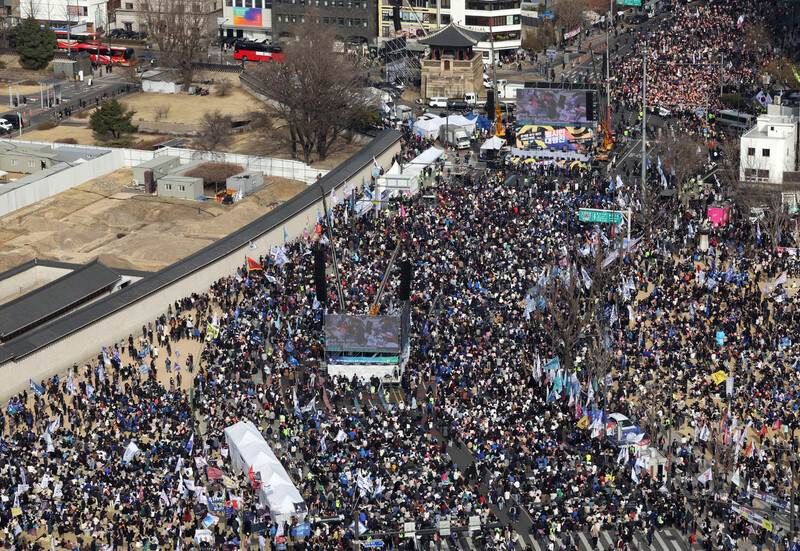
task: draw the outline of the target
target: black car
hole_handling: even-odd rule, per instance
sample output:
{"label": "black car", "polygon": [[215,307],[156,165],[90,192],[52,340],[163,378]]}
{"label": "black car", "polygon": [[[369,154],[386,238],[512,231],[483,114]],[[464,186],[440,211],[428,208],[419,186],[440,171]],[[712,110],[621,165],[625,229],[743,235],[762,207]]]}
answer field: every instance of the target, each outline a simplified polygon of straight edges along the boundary
{"label": "black car", "polygon": [[21,115],[14,113],[7,113],[0,116],[0,117],[4,119],[13,126],[14,129],[19,129],[21,123],[24,127],[24,121]]}
{"label": "black car", "polygon": [[470,109],[470,105],[466,101],[458,99],[451,99],[453,100],[448,100],[447,104],[448,110],[455,111],[466,111]]}
{"label": "black car", "polygon": [[641,24],[645,22],[649,19],[648,15],[645,13],[641,13],[634,15],[630,20],[630,24]]}

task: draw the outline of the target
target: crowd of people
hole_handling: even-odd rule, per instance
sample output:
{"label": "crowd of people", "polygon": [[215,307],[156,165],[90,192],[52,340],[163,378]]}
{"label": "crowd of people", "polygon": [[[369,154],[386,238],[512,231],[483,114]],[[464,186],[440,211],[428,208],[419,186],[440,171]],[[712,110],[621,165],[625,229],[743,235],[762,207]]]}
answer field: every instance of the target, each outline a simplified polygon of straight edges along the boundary
{"label": "crowd of people", "polygon": [[[517,541],[521,516],[540,537],[567,541],[571,532],[616,529],[622,541],[633,529],[648,533],[669,525],[702,534],[701,512],[723,493],[740,500],[749,486],[785,498],[789,449],[797,422],[798,395],[791,328],[797,316],[795,293],[786,291],[800,270],[794,256],[759,247],[752,232],[716,229],[708,252],[701,251],[676,211],[676,226],[649,234],[641,221],[634,225],[643,236],[629,252],[602,228],[578,221],[577,207],[609,207],[615,199],[597,182],[530,176],[509,181],[503,171],[472,172],[455,179],[440,165],[430,191],[438,197],[434,205],[406,196],[375,216],[356,217],[345,200],[330,213],[347,314],[367,313],[397,243],[414,266],[410,357],[396,388],[379,381],[324,375],[321,305],[338,311],[335,285],[326,297],[315,296],[311,248],[325,242],[320,233],[284,245],[288,266],[262,253],[263,271],[242,269],[174,305],[136,335],[98,351],[97,357],[10,401],[4,419],[1,520],[8,544],[65,547],[186,547],[207,521],[217,546],[267,542],[291,529],[274,524],[246,474],[233,472],[222,430],[238,420],[251,420],[263,433],[307,502],[309,519],[338,518],[340,523],[315,523],[298,548],[351,547],[357,522],[363,533],[393,533],[392,546],[401,546],[403,522],[415,522],[418,529],[432,528],[448,514],[457,527],[477,515],[485,526],[499,526],[484,537],[502,546]],[[598,425],[611,411],[626,414],[648,431],[653,445],[671,457],[671,481],[634,448],[617,448]],[[394,277],[381,303],[382,314],[399,308]],[[711,375],[721,370],[735,380],[730,398]],[[209,508],[211,498],[233,503],[227,520]],[[563,316],[573,310],[582,313],[576,327]],[[699,482],[713,461],[713,475]],[[409,134],[404,152],[417,140]]]}

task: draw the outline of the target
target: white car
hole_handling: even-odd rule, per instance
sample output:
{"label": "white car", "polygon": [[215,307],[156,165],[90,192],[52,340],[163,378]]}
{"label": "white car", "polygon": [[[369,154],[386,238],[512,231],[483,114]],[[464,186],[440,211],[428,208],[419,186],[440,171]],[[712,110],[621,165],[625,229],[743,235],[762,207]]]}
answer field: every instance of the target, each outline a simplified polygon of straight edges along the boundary
{"label": "white car", "polygon": [[9,133],[13,130],[13,126],[5,119],[0,118],[0,132],[5,133]]}

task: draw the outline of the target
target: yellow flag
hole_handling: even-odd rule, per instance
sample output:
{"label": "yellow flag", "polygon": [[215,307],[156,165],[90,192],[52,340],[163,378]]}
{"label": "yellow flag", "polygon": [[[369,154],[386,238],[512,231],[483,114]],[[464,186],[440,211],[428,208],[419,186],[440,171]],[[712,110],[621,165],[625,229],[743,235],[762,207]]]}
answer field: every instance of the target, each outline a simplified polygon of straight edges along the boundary
{"label": "yellow flag", "polygon": [[713,373],[711,376],[715,384],[721,384],[721,383],[726,381],[727,379],[727,373],[724,371],[720,370],[720,371]]}
{"label": "yellow flag", "polygon": [[589,420],[588,415],[584,415],[578,422],[578,427],[584,430],[588,428],[589,424]]}
{"label": "yellow flag", "polygon": [[207,335],[213,338],[216,338],[219,334],[219,329],[210,322],[207,325],[207,332],[206,330]]}
{"label": "yellow flag", "polygon": [[13,518],[22,514],[22,510],[23,509],[19,508],[12,507],[11,509],[12,513]]}

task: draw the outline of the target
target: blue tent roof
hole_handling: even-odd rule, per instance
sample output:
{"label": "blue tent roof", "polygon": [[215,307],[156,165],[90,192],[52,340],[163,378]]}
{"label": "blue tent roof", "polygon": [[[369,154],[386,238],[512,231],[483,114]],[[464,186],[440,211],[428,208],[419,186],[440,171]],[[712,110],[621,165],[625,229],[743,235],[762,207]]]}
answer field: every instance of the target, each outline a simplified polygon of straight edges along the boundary
{"label": "blue tent roof", "polygon": [[491,122],[483,116],[474,114],[470,114],[465,117],[470,120],[475,120],[476,126],[479,130],[485,130],[489,131],[491,128]]}

